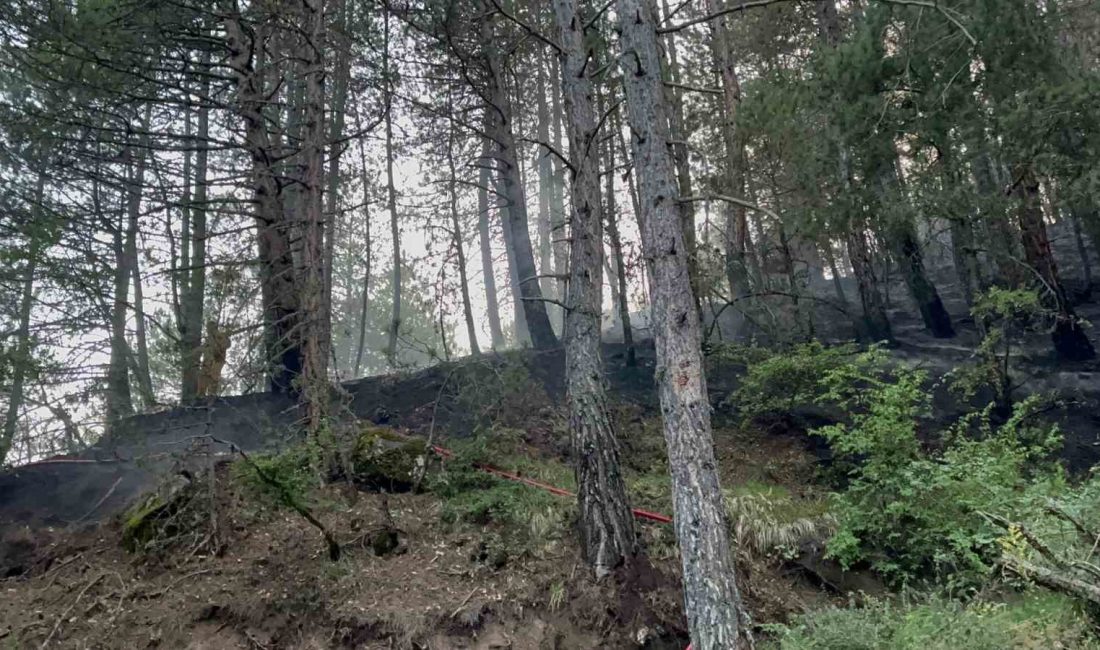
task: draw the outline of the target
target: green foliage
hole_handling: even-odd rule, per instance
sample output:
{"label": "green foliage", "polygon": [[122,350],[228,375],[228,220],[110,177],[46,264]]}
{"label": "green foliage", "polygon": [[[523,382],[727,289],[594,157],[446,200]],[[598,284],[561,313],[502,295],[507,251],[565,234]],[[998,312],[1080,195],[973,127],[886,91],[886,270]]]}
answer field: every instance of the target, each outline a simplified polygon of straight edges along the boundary
{"label": "green foliage", "polygon": [[1010,371],[1014,338],[1026,331],[1035,329],[1045,312],[1038,295],[1035,291],[1023,289],[1008,290],[996,286],[979,295],[971,311],[976,323],[982,323],[984,334],[970,364],[960,366],[951,372],[949,384],[953,392],[965,399],[971,399],[982,387],[989,387],[994,391],[995,399],[1002,408],[1006,408],[1011,404],[1014,387]]}
{"label": "green foliage", "polygon": [[241,459],[233,463],[232,476],[243,485],[247,491],[262,502],[272,506],[288,506],[287,499],[295,499],[300,503],[304,501],[310,489],[317,485],[318,476],[312,469],[312,455],[307,445],[302,444],[291,447],[279,453],[248,456],[251,462]]}
{"label": "green foliage", "polygon": [[728,349],[722,353],[728,358],[742,358],[748,367],[739,387],[724,403],[737,407],[746,421],[765,415],[788,414],[796,408],[821,401],[825,388],[821,382],[822,377],[841,368],[854,365],[856,369],[868,368],[877,363],[880,357],[877,352],[859,354],[855,345],[850,344],[827,347],[815,341],[795,346],[785,352],[769,353],[759,348]]}
{"label": "green foliage", "polygon": [[524,449],[520,432],[504,429],[486,433],[454,446],[455,456],[448,460],[442,472],[429,476],[428,488],[442,499],[442,517],[445,522],[456,525],[467,524],[490,528],[495,543],[501,545],[507,554],[531,552],[561,540],[569,531],[574,504],[572,500],[486,473],[478,467],[489,466],[570,490],[574,487],[573,473],[567,467],[556,461],[537,459]]}
{"label": "green foliage", "polygon": [[865,560],[893,581],[904,582],[927,576],[945,579],[961,589],[979,582],[989,571],[997,552],[997,533],[980,512],[1012,513],[1027,509],[1037,496],[1062,488],[1060,473],[1042,462],[1061,440],[1056,433],[1026,424],[1038,401],[1032,398],[1019,403],[1006,423],[994,427],[990,421],[991,408],[967,417],[946,433],[942,452],[925,451],[917,436],[918,417],[927,411],[929,399],[923,372],[900,369],[890,381],[862,377],[869,388],[853,391],[849,368],[828,374],[822,382],[833,386],[829,393],[853,412],[850,422],[818,429],[837,453],[855,461],[847,489],[833,496],[833,510],[839,528],[829,543],[829,552],[847,566]]}
{"label": "green foliage", "polygon": [[1088,620],[1070,600],[1059,596],[1038,592],[1029,592],[1013,602],[974,601],[965,606],[955,601],[937,598],[914,604],[894,604],[884,601],[872,601],[863,607],[831,608],[803,615],[787,626],[769,626],[775,641],[765,646],[781,650],[980,650],[1071,648],[1091,649],[1100,647],[1091,632]]}

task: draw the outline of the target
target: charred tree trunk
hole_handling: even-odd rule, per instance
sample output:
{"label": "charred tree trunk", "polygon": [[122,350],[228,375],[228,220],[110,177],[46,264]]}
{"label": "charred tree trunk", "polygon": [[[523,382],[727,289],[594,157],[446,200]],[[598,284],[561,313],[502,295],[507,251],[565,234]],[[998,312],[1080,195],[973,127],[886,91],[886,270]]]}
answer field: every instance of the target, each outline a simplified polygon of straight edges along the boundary
{"label": "charred tree trunk", "polygon": [[862,333],[865,340],[894,342],[890,324],[886,312],[886,307],[874,266],[866,233],[860,229],[853,229],[846,234],[846,241],[849,258],[853,271],[862,308]]}
{"label": "charred tree trunk", "polygon": [[[133,402],[130,381],[129,346],[126,338],[129,289],[132,276],[132,271],[129,266],[130,257],[127,253],[129,236],[137,234],[130,230],[123,228],[121,216],[112,224],[112,246],[115,262],[115,271],[111,312],[109,345],[110,351],[107,374],[105,403],[107,431],[111,430],[124,418],[133,414]],[[98,188],[94,190],[98,195]]]}
{"label": "charred tree trunk", "polygon": [[144,295],[140,259],[138,253],[138,237],[140,230],[140,218],[147,159],[151,105],[147,105],[140,127],[142,141],[130,171],[127,186],[127,233],[125,253],[128,259],[127,266],[130,271],[134,291],[132,306],[135,317],[135,337],[136,349],[133,353],[133,370],[143,408],[148,408],[155,404],[156,400],[152,385],[144,308]]}
{"label": "charred tree trunk", "polygon": [[558,342],[549,319],[537,276],[529,229],[529,223],[523,186],[521,180],[512,121],[512,104],[506,87],[500,52],[496,48],[490,19],[485,21],[482,28],[482,44],[485,49],[484,63],[489,73],[489,94],[490,135],[496,146],[493,155],[502,192],[508,211],[508,224],[512,242],[523,312],[533,347],[540,350],[557,348]]}
{"label": "charred tree trunk", "polygon": [[937,338],[950,338],[956,335],[949,315],[934,285],[928,278],[925,268],[921,248],[911,223],[902,223],[887,235],[904,280],[912,298],[917,305],[926,328]]}
{"label": "charred tree trunk", "polygon": [[[565,188],[565,172],[562,161],[555,156],[551,156],[552,179],[549,202],[551,231],[550,236],[555,272],[558,276],[556,284],[556,295],[560,297],[565,295],[568,270],[569,242],[569,226],[564,202]],[[551,141],[557,148],[562,146],[562,127],[564,119],[560,92],[550,92],[551,128]],[[550,78],[555,81],[561,78],[557,57],[550,57]],[[558,331],[564,331],[564,312],[559,309],[556,313]]]}
{"label": "charred tree trunk", "polygon": [[662,80],[656,9],[652,0],[617,0],[622,52],[621,62],[642,213],[641,220],[645,255],[651,271],[652,317],[658,363],[657,373],[671,477],[676,531],[682,560],[685,609],[695,650],[716,650],[742,647],[745,630],[741,625],[741,602],[735,579],[726,516],[713,447],[708,396],[701,349],[702,335],[691,285],[689,251],[686,247],[674,163],[669,152],[669,110]]}
{"label": "charred tree trunk", "polygon": [[1013,191],[1019,202],[1017,213],[1025,259],[1042,283],[1041,293],[1055,312],[1055,323],[1051,334],[1054,347],[1059,358],[1070,362],[1095,358],[1096,353],[1070,303],[1060,279],[1045,226],[1039,192],[1039,182],[1030,165],[1020,165],[1013,172],[1015,179]]}

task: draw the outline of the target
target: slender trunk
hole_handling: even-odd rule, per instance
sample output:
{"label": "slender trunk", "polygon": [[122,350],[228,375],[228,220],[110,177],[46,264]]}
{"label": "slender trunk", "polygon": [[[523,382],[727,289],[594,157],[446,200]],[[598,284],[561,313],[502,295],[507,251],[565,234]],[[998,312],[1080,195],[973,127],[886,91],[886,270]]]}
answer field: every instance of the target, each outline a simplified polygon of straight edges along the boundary
{"label": "slender trunk", "polygon": [[458,277],[465,321],[472,354],[480,354],[467,277],[467,266],[465,252],[465,247],[459,215],[457,187],[457,173],[454,154],[455,137],[453,125],[448,131],[447,160],[450,177],[448,187],[453,242],[455,247]]}
{"label": "slender trunk", "polygon": [[[370,301],[370,288],[372,269],[372,250],[370,200],[370,186],[367,160],[363,143],[363,138],[359,136],[357,140],[360,168],[360,178],[363,194],[363,221],[365,232],[362,287],[358,337],[354,369],[354,376],[359,378],[365,349]],[[360,113],[361,108],[355,111],[355,125],[357,133],[361,133],[362,128]]]}
{"label": "slender trunk", "polygon": [[[560,297],[565,296],[568,270],[569,242],[569,226],[564,202],[565,190],[565,169],[563,163],[555,156],[551,156],[552,180],[550,195],[550,204],[551,240],[555,272],[558,274],[556,296]],[[550,92],[551,104],[551,142],[561,150],[563,139],[562,127],[564,118],[560,93],[555,90]],[[550,58],[550,78],[556,83],[560,78],[559,62],[555,56]],[[561,309],[555,309],[555,317],[558,331],[563,331],[565,314]]]}
{"label": "slender trunk", "polygon": [[516,143],[513,131],[511,99],[508,94],[500,53],[495,44],[495,39],[490,21],[486,20],[482,28],[482,43],[485,48],[485,64],[489,73],[489,94],[490,135],[496,146],[494,154],[500,186],[508,208],[508,223],[518,279],[523,312],[533,347],[540,350],[557,348],[558,343],[549,319],[537,277],[530,237],[524,189],[520,178]]}
{"label": "slender trunk", "polygon": [[[7,407],[3,430],[0,434],[0,466],[2,466],[12,446],[24,400],[25,383],[28,367],[31,361],[31,319],[34,296],[34,283],[42,246],[37,234],[31,234],[27,253],[26,266],[23,275],[20,297],[14,356],[9,360],[11,373]],[[33,212],[36,220],[40,219],[45,195],[46,174],[39,172],[36,185]]]}
{"label": "slender trunk", "polygon": [[[501,225],[502,237],[505,249],[509,283],[509,293],[512,300],[513,328],[516,344],[520,347],[531,347],[531,337],[527,324],[520,285],[520,276],[517,267],[516,255],[509,209],[506,202],[496,204]],[[497,196],[504,197],[504,187],[498,178],[494,185]]]}
{"label": "slender trunk", "polygon": [[132,275],[129,265],[130,257],[127,253],[129,237],[132,231],[123,228],[121,213],[112,228],[112,245],[115,262],[115,270],[113,300],[110,325],[110,351],[106,382],[106,423],[108,432],[113,430],[122,419],[133,414],[133,402],[130,383],[129,346],[126,337],[129,291]]}
{"label": "slender trunk", "polygon": [[616,289],[613,294],[624,345],[626,349],[626,366],[631,367],[636,366],[636,355],[629,309],[629,298],[623,249],[618,223],[618,217],[615,190],[616,164],[615,152],[616,144],[612,136],[607,142],[607,167],[606,184],[607,206],[606,222],[614,266],[614,277],[610,278],[610,285]]}
{"label": "slender trunk", "polygon": [[578,488],[579,525],[585,557],[599,579],[635,555],[637,546],[619,458],[619,451],[608,410],[600,351],[600,321],[602,301],[601,261],[603,256],[602,207],[599,192],[597,129],[592,83],[584,71],[587,59],[584,43],[583,22],[577,14],[577,0],[554,0],[554,10],[563,51],[560,58],[562,87],[573,167],[570,262],[565,331],[567,400],[574,465]]}
{"label": "slender trunk", "polygon": [[1071,306],[1060,278],[1043,219],[1038,179],[1030,165],[1020,165],[1013,172],[1014,182],[1013,191],[1019,201],[1017,213],[1025,259],[1042,283],[1041,293],[1055,312],[1055,324],[1051,334],[1055,350],[1060,359],[1070,361],[1093,359],[1096,355],[1094,349]]}
{"label": "slender trunk", "polygon": [[1071,210],[1069,216],[1073,232],[1075,244],[1082,270],[1082,278],[1084,282],[1086,293],[1091,292],[1092,284],[1093,280],[1091,263],[1084,237],[1082,225],[1083,219],[1077,210]]}
{"label": "slender trunk", "polygon": [[[537,222],[539,257],[540,284],[543,294],[548,297],[560,297],[556,290],[557,284],[552,276],[554,269],[552,254],[553,249],[550,208],[551,197],[556,190],[551,150],[539,146],[536,150],[536,164],[538,175],[538,211]],[[540,142],[550,142],[550,113],[547,101],[547,85],[544,67],[541,60],[536,62],[536,73],[537,137]],[[556,149],[560,145],[552,143]]]}
{"label": "slender trunk", "polygon": [[489,195],[492,184],[490,164],[490,142],[488,138],[482,138],[481,156],[478,163],[479,171],[478,194],[478,228],[483,278],[485,289],[492,350],[499,351],[504,347],[504,339],[501,324],[491,244],[489,221],[490,202]]}
{"label": "slender trunk", "polygon": [[736,584],[725,511],[713,445],[708,397],[701,349],[702,335],[690,279],[689,250],[685,245],[677,182],[669,149],[668,106],[661,74],[656,9],[652,0],[617,0],[622,53],[621,61],[642,211],[642,239],[652,284],[652,317],[658,363],[657,373],[672,484],[675,525],[682,560],[685,609],[695,650],[716,650],[742,647],[741,602]]}
{"label": "slender trunk", "polygon": [[390,66],[390,19],[388,9],[385,13],[384,24],[383,73],[386,78],[385,148],[386,162],[387,202],[390,218],[390,227],[393,251],[392,290],[392,314],[386,351],[386,358],[391,368],[396,365],[397,346],[401,322],[401,306],[402,262],[400,232],[397,207],[397,196],[394,177],[393,114],[393,91]]}
{"label": "slender trunk", "polygon": [[[981,222],[984,228],[985,248],[994,261],[998,280],[1002,285],[1009,287],[1017,287],[1029,281],[1024,275],[1018,263],[1020,238],[1015,232],[1008,213],[996,205],[983,211]],[[1000,182],[993,157],[988,151],[983,151],[973,158],[971,166],[976,193],[988,201],[994,201],[1003,197],[1005,184]]]}
{"label": "slender trunk", "polygon": [[[209,107],[205,101],[198,111],[194,176],[194,200],[187,208],[190,220],[190,236],[183,239],[181,246],[189,250],[190,267],[184,267],[188,277],[181,310],[183,323],[181,337],[183,365],[181,397],[184,402],[197,397],[200,371],[206,276],[208,185]],[[209,95],[210,81],[204,78],[200,92],[204,98]],[[209,63],[209,54],[203,56],[203,63]]]}
{"label": "slender trunk", "polygon": [[[183,186],[181,200],[181,237],[177,256],[173,238],[169,236],[169,242],[172,247],[172,258],[175,265],[172,278],[176,323],[179,339],[179,350],[181,370],[180,387],[181,402],[186,403],[196,397],[201,357],[200,344],[188,329],[187,306],[191,293],[190,289],[192,236],[191,232],[193,195],[192,186],[194,172],[192,163],[193,157],[190,148],[184,152],[183,171]],[[191,146],[195,146],[191,106],[184,106],[185,139]],[[167,230],[171,235],[171,223]]]}
{"label": "slender trunk", "polygon": [[301,200],[304,220],[303,235],[301,292],[302,328],[300,333],[303,356],[301,402],[305,410],[307,432],[316,437],[322,432],[328,408],[329,387],[328,380],[328,320],[324,317],[325,274],[324,155],[326,138],[324,120],[325,78],[325,0],[302,0],[303,28],[309,30],[303,35],[302,56],[306,62],[301,161]]}
{"label": "slender trunk", "polygon": [[835,294],[841,306],[846,308],[848,302],[844,291],[840,272],[836,261],[832,241],[826,240],[824,244],[824,253],[832,278],[832,282]]}
{"label": "slender trunk", "polygon": [[322,309],[322,330],[321,352],[324,357],[335,362],[335,358],[332,354],[333,276],[336,243],[341,215],[339,208],[340,160],[346,146],[342,141],[346,117],[347,100],[350,71],[350,44],[346,34],[349,10],[347,0],[336,0],[334,40],[336,45],[331,114],[328,136],[330,161],[327,173],[324,266]]}
{"label": "slender trunk", "polygon": [[[144,299],[140,260],[138,253],[138,239],[140,232],[140,216],[147,162],[151,105],[147,105],[139,125],[141,142],[136,153],[137,158],[129,168],[127,188],[127,235],[125,252],[134,292],[132,306],[135,317],[135,335],[136,349],[132,357],[133,370],[143,408],[150,408],[156,401],[152,386],[144,309]],[[135,153],[130,151],[131,158]]]}

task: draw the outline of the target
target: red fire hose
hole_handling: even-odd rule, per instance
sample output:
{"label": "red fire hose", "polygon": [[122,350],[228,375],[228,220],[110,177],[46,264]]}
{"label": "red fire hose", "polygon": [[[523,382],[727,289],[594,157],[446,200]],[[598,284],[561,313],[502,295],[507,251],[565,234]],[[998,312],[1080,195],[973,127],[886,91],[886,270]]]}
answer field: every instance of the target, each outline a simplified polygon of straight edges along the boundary
{"label": "red fire hose", "polygon": [[[563,497],[576,497],[575,493],[549,484],[508,472],[487,464],[475,464],[476,468],[486,473],[542,490]],[[632,509],[633,515],[637,519],[669,524],[673,522],[672,518],[666,515],[641,509]],[[453,451],[437,445],[432,445],[430,449],[442,458],[453,458]],[[684,650],[693,650],[690,643]]]}

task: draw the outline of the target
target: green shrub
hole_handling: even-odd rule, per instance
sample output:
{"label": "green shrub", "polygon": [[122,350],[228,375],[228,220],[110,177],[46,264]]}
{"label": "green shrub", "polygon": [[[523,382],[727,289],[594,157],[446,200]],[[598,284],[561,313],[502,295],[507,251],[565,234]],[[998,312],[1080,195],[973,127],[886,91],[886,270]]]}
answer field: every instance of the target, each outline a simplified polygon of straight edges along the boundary
{"label": "green shrub", "polygon": [[1087,619],[1072,602],[1059,596],[1038,592],[1030,592],[1012,602],[972,602],[966,605],[947,599],[932,599],[922,603],[899,605],[875,600],[863,607],[831,608],[803,615],[787,626],[769,626],[773,639],[764,646],[782,650],[1003,650],[1011,648],[1042,650],[1057,648],[1095,649],[1100,646],[1092,635]]}
{"label": "green shrub", "polygon": [[839,526],[828,545],[829,553],[848,566],[864,560],[893,581],[905,582],[930,576],[945,579],[957,587],[970,587],[984,579],[997,555],[999,534],[981,513],[1020,513],[1032,508],[1039,496],[1062,488],[1061,474],[1044,460],[1060,441],[1057,432],[1025,425],[1037,402],[1031,398],[1018,404],[1009,420],[996,428],[990,422],[991,408],[965,418],[944,435],[944,447],[938,454],[924,450],[917,436],[918,418],[928,410],[930,401],[923,372],[900,369],[891,380],[853,375],[850,367],[827,374],[822,383],[831,386],[827,394],[851,411],[850,421],[818,429],[838,454],[853,461],[847,489],[832,496],[832,509]]}
{"label": "green shrub", "polygon": [[[852,344],[826,347],[816,341],[795,346],[784,352],[768,354],[757,348],[749,348],[740,353],[746,361],[747,369],[738,389],[725,400],[726,404],[737,408],[744,419],[748,420],[767,415],[787,415],[798,407],[816,404],[822,400],[824,388],[820,378],[842,367],[856,365],[860,367],[881,364],[882,354],[877,352],[861,353]],[[734,354],[727,350],[726,355]]]}
{"label": "green shrub", "polygon": [[[249,455],[249,460],[239,459],[233,464],[231,475],[245,487],[246,491],[268,505],[277,506],[284,506],[288,497],[304,501],[307,492],[318,484],[318,476],[311,468],[312,455],[306,444],[299,444],[278,453]],[[261,472],[272,480],[266,480],[261,476]]]}

